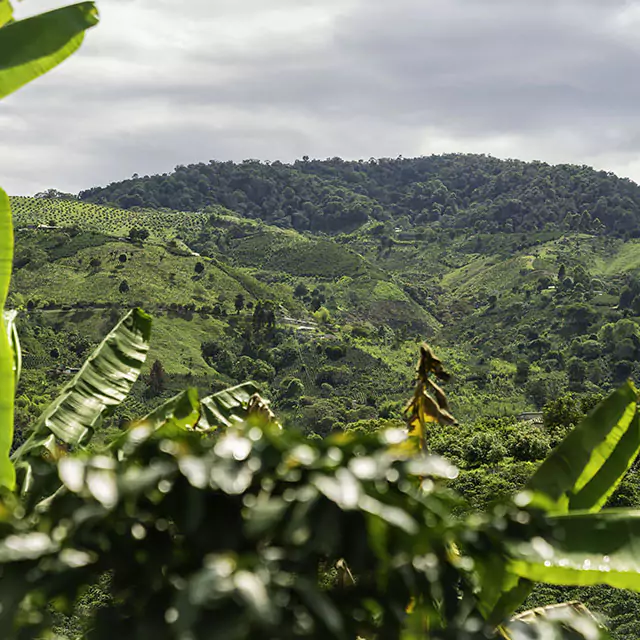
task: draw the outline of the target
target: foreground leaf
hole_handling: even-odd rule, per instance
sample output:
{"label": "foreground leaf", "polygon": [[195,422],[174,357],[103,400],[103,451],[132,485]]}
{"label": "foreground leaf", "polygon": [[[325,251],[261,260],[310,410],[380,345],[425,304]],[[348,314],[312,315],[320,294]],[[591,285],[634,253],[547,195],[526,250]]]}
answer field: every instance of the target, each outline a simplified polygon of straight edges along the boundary
{"label": "foreground leaf", "polygon": [[16,324],[17,317],[18,313],[14,310],[4,312],[5,328],[9,342],[13,351],[13,355],[14,367],[13,365],[15,384],[17,385],[21,375],[22,365],[22,351]]}
{"label": "foreground leaf", "polygon": [[201,418],[197,425],[199,430],[212,430],[221,427],[229,427],[243,422],[248,416],[250,400],[253,395],[259,392],[259,387],[253,382],[249,381],[240,385],[219,392],[201,400],[202,412]]}
{"label": "foreground leaf", "polygon": [[565,639],[578,640],[582,637],[586,640],[604,640],[610,638],[606,630],[583,604],[576,602],[569,602],[530,610],[515,616],[507,626],[501,629],[503,636],[510,640],[561,640]]}
{"label": "foreground leaf", "polygon": [[133,443],[135,448],[136,441],[145,439],[154,433],[163,437],[171,437],[182,431],[211,432],[221,427],[226,428],[240,424],[246,420],[250,412],[251,400],[259,389],[255,383],[248,382],[222,391],[200,400],[196,389],[187,389],[162,404],[144,417],[132,423],[132,429],[125,433],[112,444],[113,450],[125,450]]}
{"label": "foreground leaf", "polygon": [[135,424],[148,426],[151,430],[155,431],[164,427],[171,427],[183,430],[193,429],[199,420],[200,414],[200,410],[197,390],[193,389],[189,389],[168,400]]}
{"label": "foreground leaf", "polygon": [[13,8],[8,0],[0,0],[0,28],[13,20]]}
{"label": "foreground leaf", "polygon": [[640,591],[640,557],[637,552],[637,546],[640,539],[640,511],[624,510],[612,510],[595,514],[586,512],[548,517],[547,522],[548,530],[526,541],[509,544],[512,558],[507,566],[511,572],[526,579],[554,584],[581,586],[603,584],[618,588]]}
{"label": "foreground leaf", "polygon": [[36,423],[33,433],[12,457],[19,462],[24,456],[43,445],[52,435],[67,445],[76,446],[88,442],[107,409],[118,405],[125,399],[139,375],[148,353],[152,318],[137,308],[129,313],[103,341],[71,382],[65,386],[60,395],[45,411]]}
{"label": "foreground leaf", "polygon": [[[94,2],[84,2],[8,24],[0,29],[0,98],[11,93],[57,66],[79,48],[83,40],[85,30],[98,24],[98,13]],[[7,14],[6,3],[1,3],[0,8],[0,17],[6,19],[12,14]]]}
{"label": "foreground leaf", "polygon": [[637,391],[631,382],[627,383],[606,399],[574,429],[543,463],[528,484],[528,488],[542,495],[550,501],[553,511],[564,513],[575,509],[600,510],[628,470],[640,451],[640,421],[637,414]]}
{"label": "foreground leaf", "polygon": [[[12,489],[15,485],[15,471],[9,457],[13,438],[14,404],[15,386],[14,357],[5,323],[4,313],[0,313],[0,485]],[[9,200],[5,192],[0,189],[0,310],[4,309],[9,287],[13,254],[13,237],[11,213]]]}

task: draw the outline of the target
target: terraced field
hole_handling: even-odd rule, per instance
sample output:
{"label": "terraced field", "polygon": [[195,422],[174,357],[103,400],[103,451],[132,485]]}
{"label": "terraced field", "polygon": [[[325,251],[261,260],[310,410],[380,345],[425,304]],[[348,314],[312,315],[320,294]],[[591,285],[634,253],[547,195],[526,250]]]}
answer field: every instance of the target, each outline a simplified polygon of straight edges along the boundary
{"label": "terraced field", "polygon": [[73,200],[21,197],[11,197],[11,204],[16,228],[24,228],[41,225],[61,227],[71,227],[115,237],[126,237],[132,228],[147,229],[151,240],[163,241],[175,238],[189,238],[200,232],[209,220],[210,214],[203,213],[144,210],[125,210]]}

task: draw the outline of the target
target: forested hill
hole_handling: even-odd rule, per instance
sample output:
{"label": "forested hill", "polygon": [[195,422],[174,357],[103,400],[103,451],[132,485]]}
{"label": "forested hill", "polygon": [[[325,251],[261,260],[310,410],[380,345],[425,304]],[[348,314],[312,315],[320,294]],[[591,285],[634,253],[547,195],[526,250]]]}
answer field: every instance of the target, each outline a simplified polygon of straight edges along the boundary
{"label": "forested hill", "polygon": [[632,237],[640,236],[640,187],[629,180],[584,166],[562,165],[499,159],[483,155],[450,154],[430,157],[348,161],[335,158],[322,161],[305,159],[289,164],[249,160],[238,164],[231,162],[212,162],[178,167],[173,173],[147,177],[134,176],[129,180],[83,191],[79,196],[81,200],[128,209],[135,207],[165,208],[186,211],[198,211],[218,204],[251,218],[258,218],[279,226],[332,233],[350,231],[371,220],[404,222],[414,227],[439,225],[485,233],[504,231],[524,232],[558,229]]}

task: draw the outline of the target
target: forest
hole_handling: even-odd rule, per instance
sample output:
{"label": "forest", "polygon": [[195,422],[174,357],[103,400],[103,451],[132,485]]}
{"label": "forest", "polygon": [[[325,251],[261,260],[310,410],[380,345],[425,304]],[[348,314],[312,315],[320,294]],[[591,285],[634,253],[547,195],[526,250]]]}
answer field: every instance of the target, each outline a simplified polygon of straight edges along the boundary
{"label": "forest", "polygon": [[[7,638],[291,638],[366,640],[441,638],[640,638],[639,486],[640,418],[635,385],[640,369],[640,187],[631,181],[585,167],[454,154],[407,159],[206,162],[70,194],[51,189],[30,197],[0,195],[0,447],[0,623]],[[71,56],[98,18],[91,2],[15,22],[5,0],[0,13],[0,98]]]}

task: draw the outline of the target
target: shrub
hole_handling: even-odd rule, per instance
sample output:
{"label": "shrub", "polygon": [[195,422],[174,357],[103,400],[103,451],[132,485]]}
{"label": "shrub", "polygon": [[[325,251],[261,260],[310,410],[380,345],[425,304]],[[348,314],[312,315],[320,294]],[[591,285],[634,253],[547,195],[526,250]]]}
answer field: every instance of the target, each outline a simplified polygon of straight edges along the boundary
{"label": "shrub", "polygon": [[288,398],[298,398],[304,394],[304,384],[300,379],[296,378],[284,378],[280,384],[280,391],[283,397]]}
{"label": "shrub", "polygon": [[346,345],[328,345],[325,349],[325,353],[330,360],[336,361],[346,356],[347,350]]}
{"label": "shrub", "polygon": [[549,435],[540,428],[530,423],[525,422],[517,425],[509,429],[507,436],[506,446],[508,454],[518,461],[535,461],[543,459],[550,453],[550,444]]}
{"label": "shrub", "polygon": [[314,312],[314,317],[319,324],[324,325],[331,323],[331,315],[329,311],[326,307],[320,306],[317,311]]}
{"label": "shrub", "polygon": [[316,375],[316,384],[320,385],[323,383],[328,383],[334,386],[340,386],[346,384],[349,380],[349,371],[346,367],[325,366],[321,367]]}
{"label": "shrub", "polygon": [[467,443],[464,449],[464,457],[471,466],[488,463],[496,463],[503,459],[507,452],[501,438],[496,433],[486,433],[482,432],[473,436]]}

